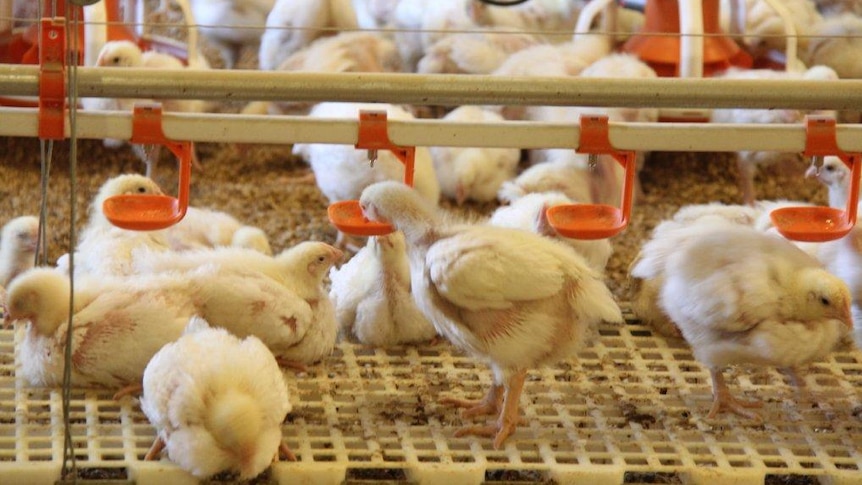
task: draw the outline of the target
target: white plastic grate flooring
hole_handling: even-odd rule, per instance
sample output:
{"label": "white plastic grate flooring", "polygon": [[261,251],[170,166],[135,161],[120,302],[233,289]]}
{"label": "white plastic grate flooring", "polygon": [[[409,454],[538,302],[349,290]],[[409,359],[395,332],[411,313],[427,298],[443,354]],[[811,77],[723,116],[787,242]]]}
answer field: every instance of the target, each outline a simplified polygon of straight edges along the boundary
{"label": "white plastic grate flooring", "polygon": [[[805,379],[813,399],[798,398],[784,375],[774,369],[727,371],[728,381],[737,394],[764,400],[762,426],[728,415],[706,420],[711,398],[708,372],[696,362],[684,342],[654,336],[649,328],[629,319],[625,326],[602,326],[600,338],[576,360],[530,373],[521,403],[525,422],[500,450],[494,450],[490,439],[472,437],[454,438],[453,433],[463,422],[456,410],[436,403],[441,396],[479,398],[489,386],[490,372],[446,344],[383,350],[342,343],[327,361],[312,368],[307,375],[288,375],[294,408],[284,425],[285,439],[299,460],[275,464],[267,477],[274,483],[409,482],[454,485],[489,481],[616,484],[634,482],[720,484],[807,483],[862,484],[862,351],[847,347],[808,369]],[[59,478],[62,461],[63,428],[60,390],[30,389],[15,374],[15,331],[1,331],[0,346],[0,483],[50,483]],[[111,401],[111,391],[74,390],[72,406],[72,429],[79,469],[112,469],[117,477],[140,484],[197,483],[168,461],[142,462],[155,434],[135,400]]]}

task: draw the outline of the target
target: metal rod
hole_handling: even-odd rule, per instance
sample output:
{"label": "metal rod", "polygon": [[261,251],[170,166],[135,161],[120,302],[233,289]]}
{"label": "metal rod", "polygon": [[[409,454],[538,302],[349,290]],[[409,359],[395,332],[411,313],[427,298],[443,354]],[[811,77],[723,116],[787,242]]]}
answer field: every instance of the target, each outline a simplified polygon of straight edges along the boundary
{"label": "metal rod", "polygon": [[[689,79],[678,78],[628,79],[501,77],[478,75],[426,75],[399,73],[326,73],[268,72],[245,70],[168,70],[80,67],[79,72],[79,97],[99,97],[268,101],[335,101],[380,102],[426,105],[461,105],[466,104],[608,106],[673,108],[772,108],[807,109],[862,109],[862,80],[813,81],[809,80]],[[0,95],[35,96],[38,91],[38,67],[0,64]]]}
{"label": "metal rod", "polygon": [[[609,136],[613,145],[620,150],[675,151],[710,151],[765,150],[795,152],[804,150],[805,124],[767,125],[755,124],[659,123],[611,123]],[[166,113],[163,117],[163,130],[169,139],[203,142],[283,144],[306,143],[356,144],[359,119],[322,119],[299,116],[277,116],[213,114]],[[394,143],[407,146],[512,147],[521,148],[577,148],[579,132],[577,124],[526,122],[458,123],[442,120],[389,120],[389,135]],[[77,137],[83,139],[99,139],[106,138],[127,139],[131,137],[131,112],[79,111],[77,115]],[[0,108],[0,136],[38,136],[38,110],[34,108],[8,108]],[[839,147],[846,152],[862,152],[862,124],[844,124],[837,127],[836,134]]]}

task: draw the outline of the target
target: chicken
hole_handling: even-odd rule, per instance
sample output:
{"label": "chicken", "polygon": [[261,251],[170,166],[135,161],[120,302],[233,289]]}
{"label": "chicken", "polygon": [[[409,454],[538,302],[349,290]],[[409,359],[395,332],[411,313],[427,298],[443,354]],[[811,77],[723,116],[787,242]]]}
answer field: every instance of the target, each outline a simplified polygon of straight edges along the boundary
{"label": "chicken", "polygon": [[813,164],[806,170],[805,176],[809,178],[815,178],[828,188],[828,199],[830,207],[839,208],[846,208],[850,190],[850,169],[836,156],[825,156],[821,165],[818,166]]}
{"label": "chicken", "polygon": [[[456,201],[459,205],[469,200],[480,202],[488,202],[495,199],[497,192],[504,181],[514,178],[520,158],[520,149],[490,148],[431,147],[430,153],[443,195]],[[495,112],[475,106],[461,106],[450,112],[443,118],[444,120],[467,123],[501,122],[503,118]]]}
{"label": "chicken", "polygon": [[102,185],[91,203],[88,223],[82,231],[75,252],[76,274],[86,274],[108,276],[131,275],[133,252],[145,247],[153,251],[166,251],[170,249],[164,231],[135,231],[123,229],[112,226],[103,213],[102,206],[109,197],[119,195],[159,195],[163,193],[153,180],[138,174],[123,174],[110,179]]}
{"label": "chicken", "polygon": [[[745,205],[727,205],[718,203],[685,205],[679,209],[670,220],[663,221],[654,228],[648,241],[644,242],[629,268],[629,282],[632,289],[632,310],[641,321],[652,328],[659,334],[667,337],[678,338],[682,336],[678,327],[669,318],[659,303],[660,290],[665,280],[664,268],[668,258],[682,241],[678,235],[681,231],[701,223],[706,227],[712,224],[736,224],[752,227],[764,211]],[[686,234],[690,237],[697,235],[697,231],[689,230]]]}
{"label": "chicken", "polygon": [[588,203],[594,202],[590,184],[591,175],[586,161],[581,157],[575,157],[573,150],[564,150],[568,153],[559,152],[560,159],[547,161],[536,164],[522,172],[516,179],[502,183],[497,196],[501,202],[510,203],[530,193],[555,192],[560,192],[570,199]]}
{"label": "chicken", "polygon": [[447,73],[452,74],[489,74],[494,71],[512,54],[528,47],[538,45],[539,41],[532,35],[527,33],[515,33],[508,31],[483,30],[476,32],[465,32],[453,33],[442,38],[428,47],[417,65],[417,72],[423,74]]}
{"label": "chicken", "polygon": [[391,26],[395,10],[400,0],[352,0],[352,6],[357,19],[358,27],[363,30],[375,30],[385,28]]}
{"label": "chicken", "polygon": [[171,248],[175,251],[180,251],[194,248],[228,246],[245,247],[258,250],[270,256],[272,252],[266,235],[261,229],[244,225],[231,215],[224,212],[203,208],[189,206],[185,216],[181,221],[165,230],[166,237]]}
{"label": "chicken", "polygon": [[821,22],[813,26],[806,54],[808,63],[812,65],[824,65],[832,68],[841,79],[862,79],[862,61],[860,57],[862,53],[862,19],[860,15],[847,14],[825,19]]}
{"label": "chicken", "polygon": [[486,26],[501,27],[510,30],[514,29],[539,32],[548,42],[556,42],[561,35],[569,35],[574,29],[580,12],[586,2],[582,0],[534,0],[507,7],[494,6],[478,0],[471,0],[469,12],[475,23]]}
{"label": "chicken", "polygon": [[610,241],[606,239],[592,240],[584,240],[570,239],[559,235],[549,224],[546,213],[547,209],[559,205],[572,204],[577,203],[559,192],[545,192],[528,194],[514,201],[510,205],[498,207],[489,220],[489,224],[494,226],[525,230],[544,236],[562,241],[569,245],[580,255],[584,258],[592,269],[598,272],[603,272],[613,251]]}
{"label": "chicken", "polygon": [[[100,67],[112,67],[166,69],[183,69],[184,65],[179,59],[171,55],[152,51],[143,52],[137,44],[126,40],[110,41],[105,44],[99,54],[96,65]],[[164,110],[170,112],[190,112],[197,113],[209,110],[209,104],[203,100],[161,99],[156,101],[160,102]],[[137,99],[116,99],[96,98],[92,101],[85,102],[84,106],[89,109],[131,111],[135,103],[142,101]],[[133,144],[132,148],[134,153],[147,165],[147,176],[152,177],[162,151],[161,146],[145,146]],[[116,140],[106,140],[106,146],[115,147],[121,146],[123,142]],[[193,150],[192,162],[199,167],[199,162]]]}
{"label": "chicken", "polygon": [[392,16],[393,39],[398,49],[404,70],[414,72],[420,59],[424,54],[427,48],[452,31],[465,31],[474,30],[477,26],[476,22],[470,17],[469,0],[438,0],[430,3],[424,0],[400,0],[395,7]]}
{"label": "chicken", "polygon": [[[353,200],[358,199],[363,189],[376,182],[386,180],[404,180],[404,165],[388,150],[380,150],[373,165],[369,163],[367,150],[360,150],[351,145],[313,144],[296,144],[293,148],[293,153],[301,156],[312,167],[318,187],[330,203],[345,200]],[[395,105],[377,104],[324,102],[316,105],[308,116],[315,118],[349,118],[358,119],[360,110],[385,110],[390,120],[408,120],[414,118],[409,112]],[[439,202],[441,190],[429,149],[425,147],[416,147],[414,162],[414,186],[420,194],[435,205]],[[345,247],[351,245],[340,233],[337,245]]]}
{"label": "chicken", "polygon": [[[602,57],[588,66],[580,73],[580,77],[591,78],[616,78],[639,79],[652,79],[658,77],[655,70],[632,54],[624,54],[616,53]],[[599,111],[606,113],[610,120],[632,122],[654,122],[658,120],[658,110],[654,108],[620,108],[603,108]],[[587,112],[597,112],[594,108]]]}
{"label": "chicken", "polygon": [[[755,203],[754,176],[759,165],[778,163],[786,170],[799,161],[799,156],[795,153],[754,151],[741,150],[737,154],[738,176],[743,202],[750,205]],[[712,111],[711,121],[717,123],[802,123],[805,113],[796,110],[782,109],[717,109]],[[729,79],[770,79],[774,80],[785,79],[826,80],[838,78],[834,71],[824,66],[813,66],[803,73],[767,70],[752,70],[730,69],[718,77]]]}
{"label": "chicken", "polygon": [[21,216],[10,220],[4,225],[0,234],[0,287],[5,287],[19,274],[33,267],[36,261],[36,254],[39,238],[39,218],[32,216]]}
{"label": "chicken", "polygon": [[843,281],[849,289],[852,300],[851,308],[853,313],[854,339],[857,345],[862,345],[862,230],[857,224],[848,235],[837,240],[825,242],[818,244],[813,252],[816,257],[824,266],[828,270]]}
{"label": "chicken", "polygon": [[222,60],[226,69],[233,69],[237,64],[243,47],[257,45],[260,41],[267,21],[267,17],[275,4],[277,0],[190,0],[190,7],[200,34],[219,51]]}
{"label": "chicken", "polygon": [[[400,72],[401,62],[396,46],[393,41],[376,32],[363,32],[345,32],[317,39],[310,44],[287,57],[276,68],[281,71],[338,73],[343,72]],[[312,106],[309,102],[280,101],[273,103],[252,102],[242,112],[248,114],[282,114],[307,113]]]}
{"label": "chicken", "polygon": [[[771,51],[778,51],[782,56],[785,52],[787,39],[783,20],[766,0],[745,0],[746,5],[744,33],[742,42],[755,57],[768,57]],[[799,52],[805,52],[812,28],[821,21],[822,17],[811,0],[785,0],[781,2],[790,15],[797,35],[797,44]]]}
{"label": "chicken", "polygon": [[437,335],[435,328],[418,308],[411,293],[410,270],[405,240],[402,233],[396,232],[387,235],[370,237],[366,245],[344,265],[330,271],[331,286],[330,295],[335,307],[337,320],[342,334],[354,336],[361,343],[377,347],[385,347],[429,341]]}
{"label": "chicken", "polygon": [[[586,67],[610,53],[611,43],[607,36],[599,35],[585,35],[566,43],[554,44],[541,44],[520,50],[512,54],[491,74],[495,76],[508,77],[532,76],[551,77],[572,77],[580,75]],[[501,109],[505,119],[517,120],[524,119],[527,111],[523,106],[506,106]]]}
{"label": "chicken", "polygon": [[742,401],[733,397],[723,375],[723,368],[732,365],[776,366],[795,373],[795,368],[827,356],[852,326],[849,290],[841,280],[824,269],[819,263],[786,240],[762,233],[752,228],[725,222],[713,224],[699,224],[677,231],[678,243],[666,260],[664,270],[665,279],[660,292],[660,306],[680,329],[698,361],[708,367],[712,380],[714,402],[707,417],[711,418],[723,411],[728,411],[759,421],[759,415],[749,409],[762,403]]}
{"label": "chicken", "polygon": [[573,356],[601,321],[622,323],[621,312],[598,273],[591,270],[585,261],[563,244],[526,231],[488,226],[447,224],[434,207],[412,189],[402,184],[390,181],[374,184],[363,191],[360,202],[364,215],[372,220],[390,222],[405,235],[410,256],[412,288],[419,308],[431,320],[438,332],[472,356],[490,364],[494,377],[490,392],[480,403],[451,399],[448,403],[467,408],[466,415],[491,414],[499,417],[494,425],[462,428],[456,435],[474,434],[494,437],[494,446],[499,449],[518,426],[519,401],[527,371]]}
{"label": "chicken", "polygon": [[858,2],[858,0],[813,0],[819,11],[827,18],[844,13],[854,13],[857,15],[862,16],[862,3]]}
{"label": "chicken", "polygon": [[218,274],[198,283],[200,288],[194,295],[197,312],[212,325],[222,327],[240,337],[255,335],[269,347],[283,365],[301,368],[317,361],[330,353],[335,343],[337,332],[334,306],[323,286],[323,280],[333,265],[342,259],[343,253],[330,245],[320,242],[304,242],[290,248],[273,257],[248,249],[226,247],[194,250],[181,253],[140,251],[134,263],[134,270],[139,275],[194,272],[199,268],[213,267]]}
{"label": "chicken", "polygon": [[143,376],[143,395],[141,399],[141,409],[157,431],[157,437],[146,458],[154,460],[162,449],[166,449],[169,458],[197,478],[205,478],[223,471],[238,471],[240,480],[255,477],[265,470],[282,450],[288,458],[296,459],[283,442],[281,425],[292,408],[284,378],[273,356],[261,341],[255,337],[237,338],[223,329],[209,328],[203,319],[193,317],[185,334],[160,349],[149,362]]}
{"label": "chicken", "polygon": [[[147,362],[165,344],[179,338],[193,309],[187,295],[187,281],[167,277],[143,286],[134,280],[114,280],[76,279],[72,321],[71,382],[74,387],[105,387],[117,389],[140,383]],[[20,374],[31,386],[57,387],[63,383],[64,351],[69,325],[69,304],[71,289],[68,276],[49,268],[36,267],[20,275],[8,288],[6,322],[21,321],[26,327],[20,349]]]}
{"label": "chicken", "polygon": [[258,59],[260,70],[276,70],[292,54],[307,46],[317,38],[339,31],[354,30],[358,27],[356,17],[349,0],[277,0],[266,18],[266,30],[261,37]]}

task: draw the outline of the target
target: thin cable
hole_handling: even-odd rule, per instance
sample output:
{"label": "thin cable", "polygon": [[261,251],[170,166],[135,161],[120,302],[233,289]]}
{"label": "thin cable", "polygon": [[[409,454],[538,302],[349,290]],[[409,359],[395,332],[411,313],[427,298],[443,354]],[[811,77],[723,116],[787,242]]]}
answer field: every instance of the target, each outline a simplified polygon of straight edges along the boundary
{"label": "thin cable", "polygon": [[530,0],[478,0],[482,3],[494,6],[502,7],[506,7],[519,5],[525,3]]}
{"label": "thin cable", "polygon": [[63,382],[63,399],[64,443],[63,478],[67,478],[71,475],[72,482],[77,484],[77,467],[71,430],[70,414],[71,396],[72,337],[74,332],[72,317],[74,313],[74,249],[76,245],[75,228],[77,183],[76,176],[77,154],[77,77],[79,9],[67,3],[65,22],[67,37],[69,41],[67,63],[67,89],[69,101],[68,105],[70,125],[70,142],[69,176],[70,184],[69,271],[70,290],[69,305],[69,313],[65,343]]}
{"label": "thin cable", "polygon": [[40,177],[41,186],[40,203],[39,224],[37,241],[35,259],[34,263],[45,267],[48,263],[47,218],[47,207],[48,181],[51,169],[53,154],[54,140],[48,140],[40,139],[41,179]]}

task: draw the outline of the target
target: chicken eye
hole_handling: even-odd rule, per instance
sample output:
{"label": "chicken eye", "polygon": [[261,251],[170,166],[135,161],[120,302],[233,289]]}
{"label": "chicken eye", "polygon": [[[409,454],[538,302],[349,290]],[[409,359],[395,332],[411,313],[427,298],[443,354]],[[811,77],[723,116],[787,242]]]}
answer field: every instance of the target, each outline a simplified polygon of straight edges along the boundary
{"label": "chicken eye", "polygon": [[821,304],[825,306],[829,306],[831,302],[830,301],[829,299],[825,297],[821,297],[820,300]]}
{"label": "chicken eye", "polygon": [[835,169],[835,167],[831,165],[829,165],[822,167],[828,172],[833,172]]}
{"label": "chicken eye", "polygon": [[325,262],[326,259],[325,256],[319,256],[317,259],[318,262],[321,263]]}
{"label": "chicken eye", "polygon": [[147,189],[145,187],[141,186],[136,190],[140,193],[146,193],[147,191]]}

